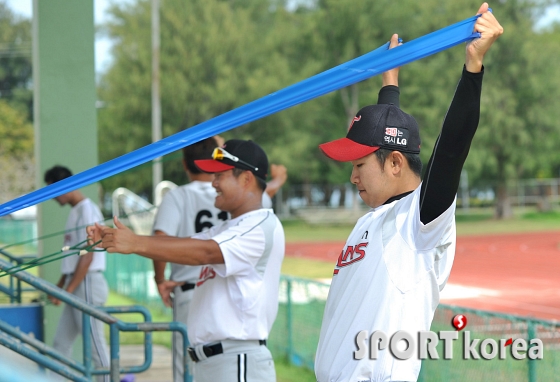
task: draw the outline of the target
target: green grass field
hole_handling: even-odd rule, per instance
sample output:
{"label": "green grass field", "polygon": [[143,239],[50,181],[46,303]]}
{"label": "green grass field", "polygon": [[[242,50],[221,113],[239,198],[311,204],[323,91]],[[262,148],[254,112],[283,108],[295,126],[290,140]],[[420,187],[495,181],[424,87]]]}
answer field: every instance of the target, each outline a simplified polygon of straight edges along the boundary
{"label": "green grass field", "polygon": [[[560,230],[560,211],[554,211],[543,213],[538,213],[529,208],[520,208],[515,210],[514,218],[503,220],[496,220],[493,216],[493,210],[489,209],[471,209],[468,213],[458,210],[456,216],[457,232],[459,236],[464,235],[484,235],[508,233],[523,232],[532,232],[554,230]],[[345,241],[352,229],[353,225],[320,226],[310,225],[300,220],[282,220],[287,242],[340,241]]]}

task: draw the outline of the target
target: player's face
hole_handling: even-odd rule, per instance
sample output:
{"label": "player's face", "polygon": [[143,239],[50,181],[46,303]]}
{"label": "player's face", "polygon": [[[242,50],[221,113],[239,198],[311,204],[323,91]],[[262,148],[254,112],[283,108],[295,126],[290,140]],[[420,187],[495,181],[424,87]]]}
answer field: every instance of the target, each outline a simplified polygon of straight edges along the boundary
{"label": "player's face", "polygon": [[[69,203],[69,195],[68,193],[55,197],[54,199],[58,202],[60,206],[63,206]],[[47,185],[51,185],[53,183],[47,183]]]}
{"label": "player's face", "polygon": [[[353,166],[351,177],[351,182],[356,185],[360,196],[367,206],[374,208],[384,204],[392,195],[393,191],[391,179],[386,169],[382,167],[374,152],[367,156],[351,162]],[[385,162],[386,166],[388,161]]]}
{"label": "player's face", "polygon": [[242,197],[242,187],[239,183],[240,178],[233,175],[233,170],[227,170],[227,171],[215,173],[212,185],[217,190],[217,195],[215,201],[215,207],[223,211],[231,212],[236,210],[243,202]]}

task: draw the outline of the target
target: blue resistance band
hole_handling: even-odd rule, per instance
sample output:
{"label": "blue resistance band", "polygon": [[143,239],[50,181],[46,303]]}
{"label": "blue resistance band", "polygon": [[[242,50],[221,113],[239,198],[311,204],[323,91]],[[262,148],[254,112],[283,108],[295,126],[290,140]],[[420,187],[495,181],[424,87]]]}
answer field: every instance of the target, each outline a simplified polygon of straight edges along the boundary
{"label": "blue resistance band", "polygon": [[0,205],[0,217],[34,205],[122,172],[160,157],[207,138],[224,132],[339,89],[364,80],[394,68],[439,52],[474,38],[480,37],[479,33],[473,33],[474,25],[479,15],[477,15],[388,50],[389,43],[364,55],[261,98],[163,139],[55,183],[32,192]]}

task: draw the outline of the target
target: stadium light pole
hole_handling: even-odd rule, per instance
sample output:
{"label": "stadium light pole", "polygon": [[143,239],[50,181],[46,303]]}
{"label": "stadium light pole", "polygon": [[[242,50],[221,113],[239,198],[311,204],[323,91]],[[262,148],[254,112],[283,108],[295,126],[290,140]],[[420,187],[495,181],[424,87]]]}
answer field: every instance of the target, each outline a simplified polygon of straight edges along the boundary
{"label": "stadium light pole", "polygon": [[[152,127],[152,142],[156,142],[162,139],[162,131],[160,89],[160,31],[159,0],[152,0],[152,12],[151,16],[152,26],[152,34],[151,38],[152,44]],[[156,187],[163,179],[163,169],[161,159],[161,157],[154,160],[152,169],[153,191],[154,200],[156,199],[155,194]]]}

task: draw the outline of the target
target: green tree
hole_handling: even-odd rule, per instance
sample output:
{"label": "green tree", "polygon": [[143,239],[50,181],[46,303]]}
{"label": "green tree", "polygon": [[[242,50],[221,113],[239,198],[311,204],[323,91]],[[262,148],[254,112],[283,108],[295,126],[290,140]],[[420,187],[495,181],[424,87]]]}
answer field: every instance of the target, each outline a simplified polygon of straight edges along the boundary
{"label": "green tree", "polygon": [[11,106],[4,100],[0,100],[0,169],[0,203],[6,202],[14,198],[30,191],[34,189],[34,173],[35,167],[33,163],[33,127],[26,119],[25,113],[16,109]]}
{"label": "green tree", "polygon": [[[213,0],[167,0],[161,4],[161,95],[164,137],[195,125],[278,89],[280,80],[286,71],[282,58],[264,50],[271,29],[263,27],[264,21],[255,17],[261,12],[257,2],[232,2]],[[151,100],[150,1],[141,0],[131,4],[111,7],[112,20],[107,26],[107,31],[117,42],[113,50],[115,63],[103,77],[99,90],[100,96],[106,107],[99,112],[100,135],[100,160],[105,161],[150,143],[151,137],[151,124],[150,104]],[[151,187],[149,171],[129,172],[103,182],[105,188],[110,190],[122,185],[149,195]],[[165,178],[180,182],[185,180],[179,161],[165,165]]]}
{"label": "green tree", "polygon": [[0,1],[0,99],[6,100],[14,107],[25,113],[25,118],[32,121],[32,67],[31,44],[31,20],[14,15],[14,14],[4,1]]}
{"label": "green tree", "polygon": [[[321,0],[299,4],[283,0],[188,0],[165,0],[162,10],[162,95],[164,135],[191,126],[342,63],[378,47],[396,32],[406,42],[471,16],[480,5],[479,1],[461,0],[450,2],[404,0],[397,2],[374,2],[347,0]],[[534,31],[534,24],[544,7],[559,1],[514,0],[495,4],[494,11],[506,31],[485,59],[486,77],[484,84],[480,125],[465,167],[472,185],[492,178],[499,199],[496,216],[505,217],[510,211],[505,189],[506,179],[558,173],[560,161],[557,149],[559,73],[554,61],[558,51],[558,30]],[[360,107],[376,102],[381,79],[376,77],[276,114],[226,133],[225,137],[251,138],[264,146],[273,161],[287,165],[290,183],[340,184],[348,181],[350,166],[326,159],[317,148],[317,144],[344,136],[350,119]],[[115,64],[103,78],[99,94],[107,106],[100,113],[102,159],[106,160],[150,143],[150,74],[149,1],[140,0],[133,4],[112,8],[113,20],[107,27],[110,35],[116,39]],[[422,161],[427,162],[459,78],[464,57],[464,45],[409,64],[400,72],[401,107],[417,119],[422,131]],[[104,183],[109,189],[122,185],[150,194],[149,170],[143,173],[129,173]],[[182,171],[177,163],[165,167],[166,178],[182,183]]]}

